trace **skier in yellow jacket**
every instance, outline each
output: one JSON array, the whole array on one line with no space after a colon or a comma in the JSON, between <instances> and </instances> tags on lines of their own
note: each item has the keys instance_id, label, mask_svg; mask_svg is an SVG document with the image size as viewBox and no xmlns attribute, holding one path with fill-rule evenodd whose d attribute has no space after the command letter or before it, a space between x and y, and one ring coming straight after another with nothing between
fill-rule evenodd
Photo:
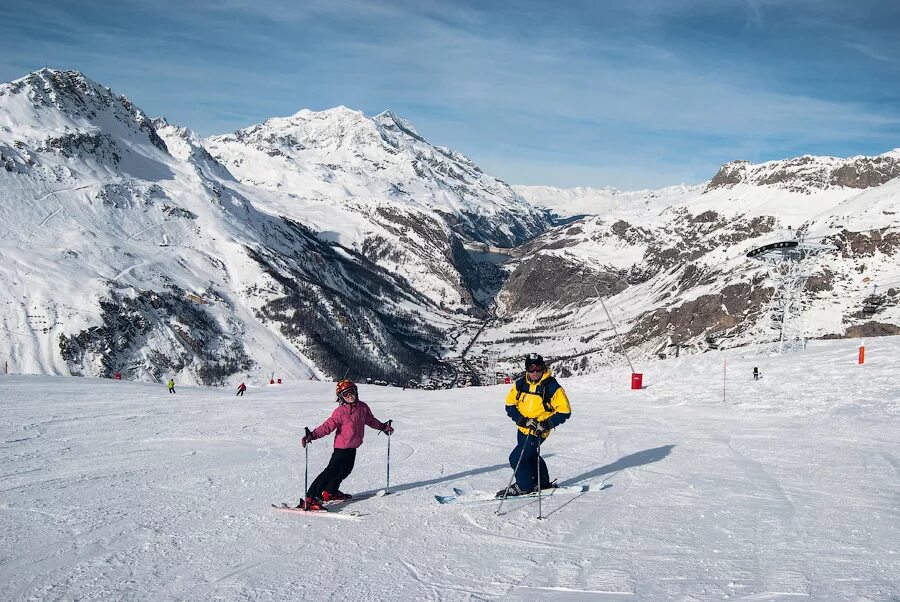
<instances>
[{"instance_id":1,"label":"skier in yellow jacket","mask_svg":"<svg viewBox=\"0 0 900 602\"><path fill-rule=\"evenodd\" d=\"M540 354L532 353L525 358L525 373L515 383L506 398L506 413L518 425L517 444L509 456L510 465L515 471L515 482L508 488L498 492L498 496L509 496L520 495L536 491L539 481L541 489L556 487L550 482L547 466L541 457L538 475L538 459L539 447L549 435L551 430L566 421L571 416L571 408L565 392L553 376Z\"/></svg>"}]
</instances>

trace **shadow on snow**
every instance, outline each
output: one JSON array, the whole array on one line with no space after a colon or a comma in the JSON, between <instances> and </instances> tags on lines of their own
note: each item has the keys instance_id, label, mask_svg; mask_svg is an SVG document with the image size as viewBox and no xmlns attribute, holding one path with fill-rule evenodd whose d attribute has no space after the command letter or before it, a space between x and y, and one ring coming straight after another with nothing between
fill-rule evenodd
<instances>
[{"instance_id":1,"label":"shadow on snow","mask_svg":"<svg viewBox=\"0 0 900 602\"><path fill-rule=\"evenodd\" d=\"M505 468L509 468L509 464L505 462L503 463L482 467L443 476L428 480L419 481L397 485L392 485L390 491L393 493L437 484L452 481L463 478L493 471ZM376 493L377 489L359 493L359 497L370 496Z\"/></svg>"},{"instance_id":2,"label":"shadow on snow","mask_svg":"<svg viewBox=\"0 0 900 602\"><path fill-rule=\"evenodd\" d=\"M560 486L572 485L591 480L604 475L610 474L614 475L628 468L649 464L660 461L670 454L675 445L665 445L660 447L648 449L625 456L614 462L578 475L559 483ZM437 478L401 484L392 486L390 490L393 493L439 484L502 469L509 469L509 463L501 463L441 476ZM374 489L356 494L357 499L363 499L373 496L378 490ZM544 458L550 458L555 454L545 454Z\"/></svg>"},{"instance_id":3,"label":"shadow on snow","mask_svg":"<svg viewBox=\"0 0 900 602\"><path fill-rule=\"evenodd\" d=\"M625 456L612 463L589 471L559 483L560 486L565 486L577 484L585 481L589 481L598 477L612 473L613 476L625 469L657 462L667 457L671 452L675 445L665 445L660 447L648 449Z\"/></svg>"}]
</instances>

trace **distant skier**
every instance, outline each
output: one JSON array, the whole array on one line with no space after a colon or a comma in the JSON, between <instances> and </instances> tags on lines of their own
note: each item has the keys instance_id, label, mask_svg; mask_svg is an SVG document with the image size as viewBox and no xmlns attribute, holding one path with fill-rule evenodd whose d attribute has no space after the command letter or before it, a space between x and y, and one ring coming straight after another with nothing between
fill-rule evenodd
<instances>
[{"instance_id":1,"label":"distant skier","mask_svg":"<svg viewBox=\"0 0 900 602\"><path fill-rule=\"evenodd\" d=\"M169 379L167 383L169 393L171 394L175 394L175 383L173 379Z\"/></svg>"},{"instance_id":2,"label":"distant skier","mask_svg":"<svg viewBox=\"0 0 900 602\"><path fill-rule=\"evenodd\" d=\"M355 464L356 449L363 443L365 425L390 435L395 431L390 424L381 422L374 417L368 405L358 399L358 388L352 381L344 379L338 382L336 386L337 401L340 405L333 412L330 418L302 438L300 443L304 448L312 441L326 436L336 430L333 453L328 465L311 484L305 500L301 505L305 510L321 510L323 501L350 499L351 496L338 490L341 482L349 476Z\"/></svg>"},{"instance_id":3,"label":"distant skier","mask_svg":"<svg viewBox=\"0 0 900 602\"><path fill-rule=\"evenodd\" d=\"M758 367L754 366L753 371L753 378L754 380L758 380L759 378L759 372Z\"/></svg>"},{"instance_id":4,"label":"distant skier","mask_svg":"<svg viewBox=\"0 0 900 602\"><path fill-rule=\"evenodd\" d=\"M520 495L537 491L538 475L537 460L540 446L549 435L551 430L566 421L571 415L570 404L565 392L553 376L540 355L533 353L525 358L525 374L516 381L506 398L506 413L518 425L517 444L509 456L510 465L515 471L515 482L508 487L497 492L498 497ZM550 482L547 466L541 457L540 464L540 484L542 489L555 487Z\"/></svg>"},{"instance_id":5,"label":"distant skier","mask_svg":"<svg viewBox=\"0 0 900 602\"><path fill-rule=\"evenodd\" d=\"M236 396L243 396L244 392L245 392L247 387L246 387L245 383L242 382L238 387Z\"/></svg>"}]
</instances>

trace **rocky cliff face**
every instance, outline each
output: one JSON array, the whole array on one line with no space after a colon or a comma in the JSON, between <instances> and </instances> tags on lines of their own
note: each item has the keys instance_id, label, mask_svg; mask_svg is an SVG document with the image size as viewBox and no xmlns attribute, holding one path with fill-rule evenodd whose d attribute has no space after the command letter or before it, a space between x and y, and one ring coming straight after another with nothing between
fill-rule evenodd
<instances>
[{"instance_id":1,"label":"rocky cliff face","mask_svg":"<svg viewBox=\"0 0 900 602\"><path fill-rule=\"evenodd\" d=\"M805 193L839 187L843 188L864 189L882 185L900 175L900 158L893 153L875 157L857 157L846 159L806 156L754 165L746 161L734 161L724 165L708 184L707 191L742 183L775 186L791 191Z\"/></svg>"}]
</instances>

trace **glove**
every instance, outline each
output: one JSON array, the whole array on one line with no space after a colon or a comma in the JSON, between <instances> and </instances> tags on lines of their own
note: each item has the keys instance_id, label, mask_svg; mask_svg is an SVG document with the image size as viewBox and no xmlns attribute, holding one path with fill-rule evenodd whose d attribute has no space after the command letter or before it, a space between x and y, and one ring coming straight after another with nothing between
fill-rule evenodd
<instances>
[{"instance_id":1,"label":"glove","mask_svg":"<svg viewBox=\"0 0 900 602\"><path fill-rule=\"evenodd\" d=\"M385 423L385 427L381 430L387 435L391 435L394 431L394 430L389 421L389 422Z\"/></svg>"},{"instance_id":2,"label":"glove","mask_svg":"<svg viewBox=\"0 0 900 602\"><path fill-rule=\"evenodd\" d=\"M538 421L535 419L528 419L525 426L533 431L538 434L547 431L549 431L551 427L549 425L546 421Z\"/></svg>"},{"instance_id":3,"label":"glove","mask_svg":"<svg viewBox=\"0 0 900 602\"><path fill-rule=\"evenodd\" d=\"M305 429L305 434L302 438L300 442L301 446L304 448L310 443L314 440L312 434L307 427Z\"/></svg>"},{"instance_id":4,"label":"glove","mask_svg":"<svg viewBox=\"0 0 900 602\"><path fill-rule=\"evenodd\" d=\"M515 421L516 425L520 427L526 427L529 420L523 416L521 416L516 420Z\"/></svg>"}]
</instances>

